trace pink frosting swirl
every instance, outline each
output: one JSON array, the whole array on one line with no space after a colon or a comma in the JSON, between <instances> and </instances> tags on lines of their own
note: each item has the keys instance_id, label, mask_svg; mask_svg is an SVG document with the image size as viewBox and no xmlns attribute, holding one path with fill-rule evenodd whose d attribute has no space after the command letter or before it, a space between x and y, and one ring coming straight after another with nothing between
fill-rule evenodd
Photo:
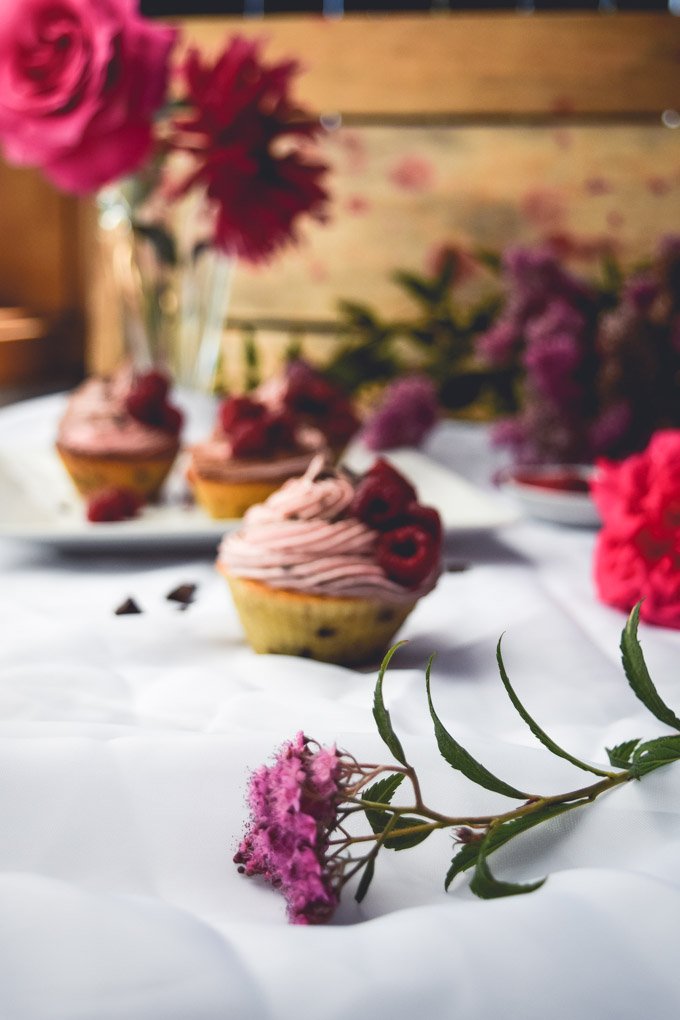
<instances>
[{"instance_id":1,"label":"pink frosting swirl","mask_svg":"<svg viewBox=\"0 0 680 1020\"><path fill-rule=\"evenodd\" d=\"M178 444L177 437L170 432L142 423L130 415L125 406L125 401L130 389L132 378L129 369L122 369L112 377L93 377L87 380L72 393L58 429L57 445L71 452L90 456L137 457L151 457L165 455L176 451Z\"/></svg>"},{"instance_id":2,"label":"pink frosting swirl","mask_svg":"<svg viewBox=\"0 0 680 1020\"><path fill-rule=\"evenodd\" d=\"M219 549L218 566L233 576L259 580L271 587L317 595L363 598L398 604L413 602L433 588L439 574L436 570L417 589L406 588L390 579L375 559L375 548L379 533L347 513L354 495L354 484L347 474L327 468L323 457L319 456L313 460L304 476L290 480L264 502L247 511L241 529L224 537Z\"/></svg>"}]
</instances>

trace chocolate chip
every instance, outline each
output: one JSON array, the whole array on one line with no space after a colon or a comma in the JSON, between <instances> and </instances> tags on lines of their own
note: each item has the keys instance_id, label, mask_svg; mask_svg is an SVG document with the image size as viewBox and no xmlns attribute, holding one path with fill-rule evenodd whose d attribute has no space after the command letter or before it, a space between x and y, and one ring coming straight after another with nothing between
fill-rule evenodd
<instances>
[{"instance_id":1,"label":"chocolate chip","mask_svg":"<svg viewBox=\"0 0 680 1020\"><path fill-rule=\"evenodd\" d=\"M470 564L462 562L456 562L452 561L446 563L444 568L446 572L463 572L469 568Z\"/></svg>"},{"instance_id":2,"label":"chocolate chip","mask_svg":"<svg viewBox=\"0 0 680 1020\"><path fill-rule=\"evenodd\" d=\"M304 658L313 658L311 649L306 647L297 651L297 656Z\"/></svg>"},{"instance_id":3,"label":"chocolate chip","mask_svg":"<svg viewBox=\"0 0 680 1020\"><path fill-rule=\"evenodd\" d=\"M128 598L114 611L116 615L121 615L138 614L142 613L142 609L138 605L132 598Z\"/></svg>"},{"instance_id":4,"label":"chocolate chip","mask_svg":"<svg viewBox=\"0 0 680 1020\"><path fill-rule=\"evenodd\" d=\"M386 622L392 620L394 617L394 611L391 609L383 608L377 615L377 620L380 622Z\"/></svg>"},{"instance_id":5,"label":"chocolate chip","mask_svg":"<svg viewBox=\"0 0 680 1020\"><path fill-rule=\"evenodd\" d=\"M319 627L316 632L317 637L322 638L333 637L336 633L336 629L329 627Z\"/></svg>"},{"instance_id":6,"label":"chocolate chip","mask_svg":"<svg viewBox=\"0 0 680 1020\"><path fill-rule=\"evenodd\" d=\"M175 601L181 604L180 609L186 609L194 600L197 585L192 583L184 583L172 590L166 597L167 600Z\"/></svg>"}]
</instances>

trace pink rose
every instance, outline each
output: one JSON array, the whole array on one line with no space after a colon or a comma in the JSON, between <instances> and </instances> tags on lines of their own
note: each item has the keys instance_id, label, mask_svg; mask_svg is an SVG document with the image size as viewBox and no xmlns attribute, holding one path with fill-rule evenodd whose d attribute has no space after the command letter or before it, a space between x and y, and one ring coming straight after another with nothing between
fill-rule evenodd
<instances>
[{"instance_id":1,"label":"pink rose","mask_svg":"<svg viewBox=\"0 0 680 1020\"><path fill-rule=\"evenodd\" d=\"M173 28L145 21L138 13L135 0L2 0L0 15L0 141L9 162L40 167L46 176L62 189L84 194L137 169L152 150L152 116L164 101L171 50L177 34Z\"/></svg>"},{"instance_id":2,"label":"pink rose","mask_svg":"<svg viewBox=\"0 0 680 1020\"><path fill-rule=\"evenodd\" d=\"M643 453L633 455L619 464L602 462L594 487L594 495L604 521L603 527L597 538L594 563L595 584L599 597L606 603L628 611L642 598L641 618L650 623L680 629L680 430L666 430L656 433Z\"/></svg>"}]
</instances>

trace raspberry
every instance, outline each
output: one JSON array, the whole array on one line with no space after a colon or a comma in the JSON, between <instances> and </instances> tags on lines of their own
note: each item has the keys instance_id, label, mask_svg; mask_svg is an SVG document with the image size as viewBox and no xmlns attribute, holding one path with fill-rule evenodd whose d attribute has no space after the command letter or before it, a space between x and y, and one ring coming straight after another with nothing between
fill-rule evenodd
<instances>
[{"instance_id":1,"label":"raspberry","mask_svg":"<svg viewBox=\"0 0 680 1020\"><path fill-rule=\"evenodd\" d=\"M256 419L245 420L232 426L230 437L233 457L247 458L261 454L268 449L268 419L264 416Z\"/></svg>"},{"instance_id":2,"label":"raspberry","mask_svg":"<svg viewBox=\"0 0 680 1020\"><path fill-rule=\"evenodd\" d=\"M408 495L408 501L415 501L417 497L416 491L403 475L386 460L383 458L377 458L367 474L367 476L380 478L382 480L390 480L401 486Z\"/></svg>"},{"instance_id":3,"label":"raspberry","mask_svg":"<svg viewBox=\"0 0 680 1020\"><path fill-rule=\"evenodd\" d=\"M295 431L293 417L286 412L269 416L267 427L267 437L269 448L276 449L282 450L295 448Z\"/></svg>"},{"instance_id":4,"label":"raspberry","mask_svg":"<svg viewBox=\"0 0 680 1020\"><path fill-rule=\"evenodd\" d=\"M229 434L236 425L246 421L256 420L265 416L266 410L264 405L247 397L230 397L221 403L218 413L219 421L223 431Z\"/></svg>"},{"instance_id":5,"label":"raspberry","mask_svg":"<svg viewBox=\"0 0 680 1020\"><path fill-rule=\"evenodd\" d=\"M156 370L152 370L136 378L126 398L125 405L128 412L132 417L144 424L177 434L180 430L183 418L180 411L168 403L167 398L169 387L169 381L166 375Z\"/></svg>"},{"instance_id":6,"label":"raspberry","mask_svg":"<svg viewBox=\"0 0 680 1020\"><path fill-rule=\"evenodd\" d=\"M403 524L415 524L421 527L430 534L435 541L440 545L442 538L442 527L440 515L434 508L424 506L416 502L412 502L406 508L404 516Z\"/></svg>"},{"instance_id":7,"label":"raspberry","mask_svg":"<svg viewBox=\"0 0 680 1020\"><path fill-rule=\"evenodd\" d=\"M381 530L393 527L403 515L409 505L415 501L416 493L412 486L393 468L385 461L380 458L364 476L359 483L350 507L350 513L371 527Z\"/></svg>"},{"instance_id":8,"label":"raspberry","mask_svg":"<svg viewBox=\"0 0 680 1020\"><path fill-rule=\"evenodd\" d=\"M376 549L376 560L389 578L406 587L414 588L432 572L439 559L439 545L426 530L417 524L408 524L387 532L380 536Z\"/></svg>"},{"instance_id":9,"label":"raspberry","mask_svg":"<svg viewBox=\"0 0 680 1020\"><path fill-rule=\"evenodd\" d=\"M163 410L162 419L160 427L165 431L178 435L181 429L183 422L183 413L176 407L169 404L165 404Z\"/></svg>"},{"instance_id":10,"label":"raspberry","mask_svg":"<svg viewBox=\"0 0 680 1020\"><path fill-rule=\"evenodd\" d=\"M132 490L124 488L108 488L94 493L89 499L86 509L87 520L97 523L122 521L134 517L141 507L143 502L140 496Z\"/></svg>"},{"instance_id":11,"label":"raspberry","mask_svg":"<svg viewBox=\"0 0 680 1020\"><path fill-rule=\"evenodd\" d=\"M385 530L393 526L402 516L408 502L407 496L401 487L389 480L384 482L377 478L366 476L358 485L350 507L350 513L369 526L378 530Z\"/></svg>"}]
</instances>

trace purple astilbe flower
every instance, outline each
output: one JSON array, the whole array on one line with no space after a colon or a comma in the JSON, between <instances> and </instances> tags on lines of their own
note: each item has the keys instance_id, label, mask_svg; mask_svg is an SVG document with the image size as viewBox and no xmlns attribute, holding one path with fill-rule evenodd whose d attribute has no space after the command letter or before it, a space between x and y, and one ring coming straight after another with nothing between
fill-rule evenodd
<instances>
[{"instance_id":1,"label":"purple astilbe flower","mask_svg":"<svg viewBox=\"0 0 680 1020\"><path fill-rule=\"evenodd\" d=\"M419 374L398 380L386 388L381 405L367 421L362 434L363 441L368 448L375 451L390 449L402 446L420 446L439 418L439 408L435 384L428 378Z\"/></svg>"},{"instance_id":2,"label":"purple astilbe flower","mask_svg":"<svg viewBox=\"0 0 680 1020\"><path fill-rule=\"evenodd\" d=\"M302 732L281 748L272 766L261 766L251 777L248 798L251 815L250 824L234 858L243 873L249 876L260 875L283 894L287 902L289 919L296 924L321 924L332 915L338 903L339 891L327 858L330 835L336 824L338 807L343 798L341 758L334 748L313 750Z\"/></svg>"},{"instance_id":3,"label":"purple astilbe flower","mask_svg":"<svg viewBox=\"0 0 680 1020\"><path fill-rule=\"evenodd\" d=\"M583 351L574 335L563 333L549 336L539 343L535 342L527 347L522 361L530 376L532 384L540 394L558 407L568 408L582 398L582 387L575 377L582 363Z\"/></svg>"}]
</instances>

